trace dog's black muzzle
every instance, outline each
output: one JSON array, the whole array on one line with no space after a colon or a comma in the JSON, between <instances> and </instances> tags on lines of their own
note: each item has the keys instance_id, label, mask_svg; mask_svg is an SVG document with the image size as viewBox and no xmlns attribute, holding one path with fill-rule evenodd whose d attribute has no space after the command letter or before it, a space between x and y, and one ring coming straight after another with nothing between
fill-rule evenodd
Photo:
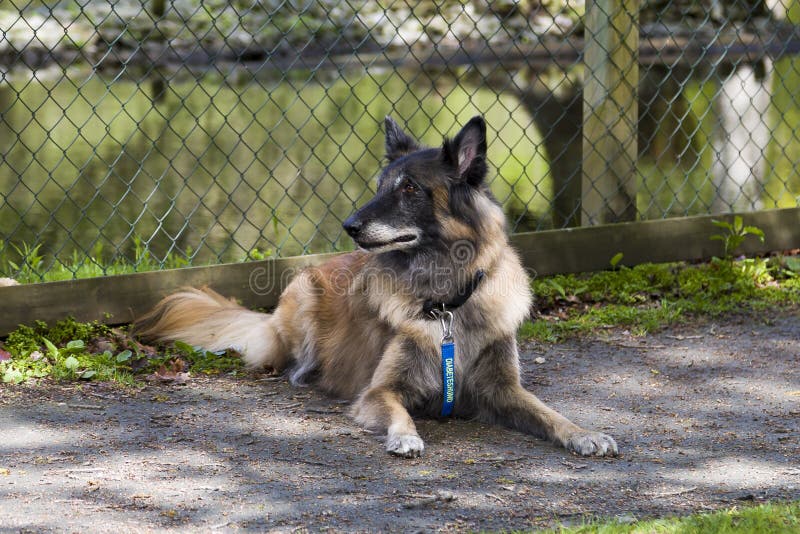
<instances>
[{"instance_id":1,"label":"dog's black muzzle","mask_svg":"<svg viewBox=\"0 0 800 534\"><path fill-rule=\"evenodd\" d=\"M359 214L357 211L355 214L351 215L348 219L344 221L343 226L344 230L354 239L356 239L364 225L364 221L359 218Z\"/></svg>"}]
</instances>

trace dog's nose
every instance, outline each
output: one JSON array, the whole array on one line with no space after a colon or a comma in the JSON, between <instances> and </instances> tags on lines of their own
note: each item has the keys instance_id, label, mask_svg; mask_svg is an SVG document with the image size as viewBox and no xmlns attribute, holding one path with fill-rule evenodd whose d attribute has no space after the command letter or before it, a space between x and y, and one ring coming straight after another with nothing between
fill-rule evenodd
<instances>
[{"instance_id":1,"label":"dog's nose","mask_svg":"<svg viewBox=\"0 0 800 534\"><path fill-rule=\"evenodd\" d=\"M363 222L359 219L354 216L350 216L343 224L343 227L348 234L352 237L356 237L359 233L363 226Z\"/></svg>"}]
</instances>

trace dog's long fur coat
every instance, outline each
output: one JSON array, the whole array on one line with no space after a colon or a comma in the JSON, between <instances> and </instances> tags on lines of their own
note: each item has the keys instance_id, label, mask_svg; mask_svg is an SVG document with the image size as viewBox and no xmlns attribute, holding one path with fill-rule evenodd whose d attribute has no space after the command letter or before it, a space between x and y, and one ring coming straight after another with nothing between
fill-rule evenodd
<instances>
[{"instance_id":1,"label":"dog's long fur coat","mask_svg":"<svg viewBox=\"0 0 800 534\"><path fill-rule=\"evenodd\" d=\"M353 400L351 414L363 426L386 433L386 450L401 456L418 456L425 448L410 414L437 416L443 403L440 344L443 326L423 311L425 303L454 303L480 270L485 274L463 304L454 310L455 372L456 395L453 415L501 424L548 439L582 455L617 455L617 443L605 434L582 429L541 402L521 386L516 334L531 305L529 282L517 256L508 243L505 216L486 185L486 128L483 119L475 116L452 140L445 139L441 148L423 148L390 119L386 120L387 164L379 177L377 195L343 224L361 249L300 273L285 290L273 315L247 310L208 289L189 289L167 297L138 323L141 335L157 340L181 340L210 350L237 349L249 365L287 372L293 382L311 382L332 395Z\"/></svg>"}]
</instances>

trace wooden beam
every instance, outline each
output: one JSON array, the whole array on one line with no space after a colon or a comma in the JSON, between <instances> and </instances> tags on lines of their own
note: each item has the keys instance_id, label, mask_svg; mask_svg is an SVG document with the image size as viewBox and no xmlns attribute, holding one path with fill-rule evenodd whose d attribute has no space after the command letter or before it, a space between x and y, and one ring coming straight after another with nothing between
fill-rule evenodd
<instances>
[{"instance_id":1,"label":"wooden beam","mask_svg":"<svg viewBox=\"0 0 800 534\"><path fill-rule=\"evenodd\" d=\"M636 220L637 142L638 108L637 92L639 80L638 59L639 38L638 23L639 0L597 0L588 4L585 20L584 89L582 219L584 226L632 220Z\"/></svg>"},{"instance_id":2,"label":"wooden beam","mask_svg":"<svg viewBox=\"0 0 800 534\"><path fill-rule=\"evenodd\" d=\"M165 295L185 286L210 286L224 295L238 298L245 306L270 308L276 305L280 294L296 272L304 267L322 263L335 254L322 254L244 263L189 268L67 281L0 287L0 335L5 335L20 324L30 324L37 320L52 322L70 315L81 321L97 320L111 324L126 323L147 310ZM540 276L561 273L593 271L607 269L611 258L619 252L623 253L622 265L632 266L640 263L706 259L723 254L721 242L709 240L710 235L722 232L711 223L713 219L732 220L733 216L701 216L517 234L510 238L529 271ZM738 252L757 253L800 248L800 207L742 214L745 224L759 227L767 235L764 244L753 237L746 239Z\"/></svg>"},{"instance_id":3,"label":"wooden beam","mask_svg":"<svg viewBox=\"0 0 800 534\"><path fill-rule=\"evenodd\" d=\"M625 223L518 234L512 236L512 242L519 252L526 267L540 276L562 273L587 272L609 269L612 256L623 253L621 265L632 266L644 263L703 260L723 255L723 242L709 239L711 235L725 232L712 224L713 219L732 222L734 215L713 215ZM737 253L756 254L800 248L800 208L788 208L740 214L746 225L756 226L764 231L766 239L763 243L754 236L746 238Z\"/></svg>"},{"instance_id":4,"label":"wooden beam","mask_svg":"<svg viewBox=\"0 0 800 534\"><path fill-rule=\"evenodd\" d=\"M187 286L199 287L208 286L224 295L238 299L244 306L270 308L277 304L280 294L296 272L310 265L320 264L336 254L321 254L253 262L197 267L75 280L0 287L0 300L3 312L0 316L0 335L5 335L20 324L30 324L37 320L51 322L71 316L80 321L96 320L110 324L128 323L149 309L163 297L170 293Z\"/></svg>"}]
</instances>

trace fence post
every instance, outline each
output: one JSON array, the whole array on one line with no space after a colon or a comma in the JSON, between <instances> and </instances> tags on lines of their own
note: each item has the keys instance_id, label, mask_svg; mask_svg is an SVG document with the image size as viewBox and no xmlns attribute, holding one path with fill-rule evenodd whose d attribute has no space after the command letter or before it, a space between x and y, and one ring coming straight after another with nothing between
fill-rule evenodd
<instances>
[{"instance_id":1,"label":"fence post","mask_svg":"<svg viewBox=\"0 0 800 534\"><path fill-rule=\"evenodd\" d=\"M162 103L166 94L167 83L160 68L155 67L152 72L150 77L151 99L153 103ZM152 0L150 7L150 14L154 24L157 28L158 23L162 21L166 11L166 0ZM152 40L160 43L164 43L164 36L160 28L158 31L154 32Z\"/></svg>"},{"instance_id":2,"label":"fence post","mask_svg":"<svg viewBox=\"0 0 800 534\"><path fill-rule=\"evenodd\" d=\"M584 81L584 113L582 204L582 224L589 225L636 220L637 144L638 104L637 93L639 79L638 58L639 33L638 22L639 0L595 0L587 3L587 13L585 18Z\"/></svg>"}]
</instances>

